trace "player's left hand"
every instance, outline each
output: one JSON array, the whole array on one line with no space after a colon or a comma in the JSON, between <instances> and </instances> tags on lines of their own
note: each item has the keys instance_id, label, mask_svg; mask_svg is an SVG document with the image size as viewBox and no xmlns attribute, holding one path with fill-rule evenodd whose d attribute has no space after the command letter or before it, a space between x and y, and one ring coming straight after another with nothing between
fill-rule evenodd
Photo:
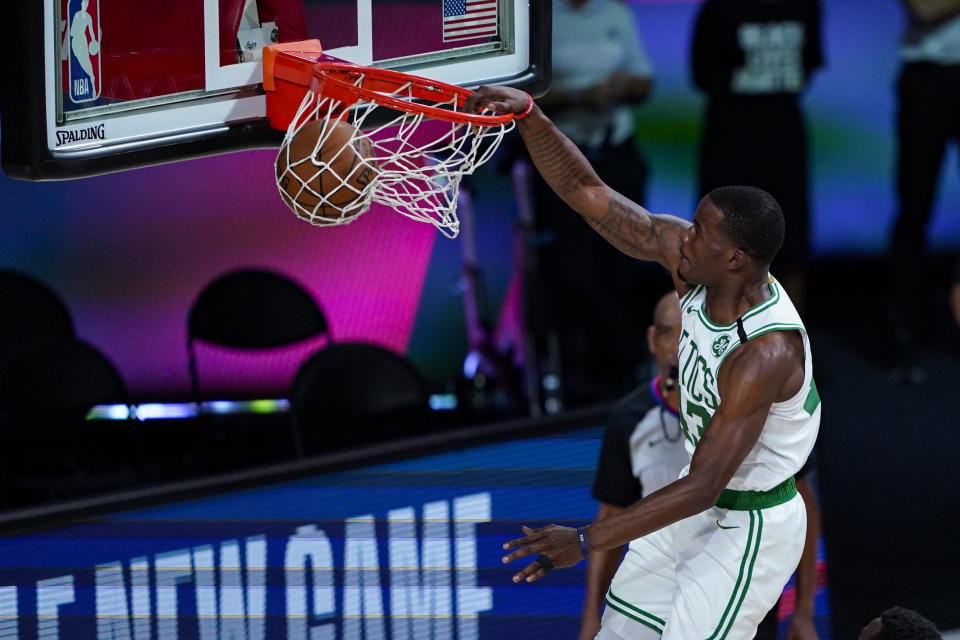
<instances>
[{"instance_id":1,"label":"player's left hand","mask_svg":"<svg viewBox=\"0 0 960 640\"><path fill-rule=\"evenodd\" d=\"M795 616L788 630L787 636L787 640L818 640L818 635L812 620L810 618L801 616Z\"/></svg>"},{"instance_id":2,"label":"player's left hand","mask_svg":"<svg viewBox=\"0 0 960 640\"><path fill-rule=\"evenodd\" d=\"M576 529L557 525L549 525L538 529L522 526L525 537L509 541L503 545L504 550L514 550L501 559L504 563L535 554L539 554L537 561L532 562L513 576L513 582L518 583L522 581L533 582L542 577L553 567L562 568L571 566L583 559L580 548L579 537Z\"/></svg>"}]
</instances>

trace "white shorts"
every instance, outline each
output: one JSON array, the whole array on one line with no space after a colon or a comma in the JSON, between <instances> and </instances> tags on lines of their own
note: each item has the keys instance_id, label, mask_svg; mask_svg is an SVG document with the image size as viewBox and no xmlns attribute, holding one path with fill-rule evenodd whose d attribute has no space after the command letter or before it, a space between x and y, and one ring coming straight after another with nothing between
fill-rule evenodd
<instances>
[{"instance_id":1,"label":"white shorts","mask_svg":"<svg viewBox=\"0 0 960 640\"><path fill-rule=\"evenodd\" d=\"M719 640L752 639L758 624L775 603L799 562L805 540L806 514L802 499L799 493L783 504L749 511L731 510L715 507L632 542L607 592L602 627L617 635L628 639L659 638L666 640Z\"/></svg>"}]
</instances>

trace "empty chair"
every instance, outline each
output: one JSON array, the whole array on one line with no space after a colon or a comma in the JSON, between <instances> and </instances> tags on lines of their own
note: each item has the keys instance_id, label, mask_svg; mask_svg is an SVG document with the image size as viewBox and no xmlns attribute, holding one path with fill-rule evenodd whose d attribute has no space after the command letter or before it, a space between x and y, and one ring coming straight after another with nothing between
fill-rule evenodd
<instances>
[{"instance_id":1,"label":"empty chair","mask_svg":"<svg viewBox=\"0 0 960 640\"><path fill-rule=\"evenodd\" d=\"M195 395L199 393L200 385L194 343L198 339L217 345L241 349L264 349L289 345L312 337L329 336L328 324L322 311L314 299L299 285L283 276L269 271L250 269L232 272L216 279L201 291L188 314L188 331L187 344L191 381Z\"/></svg>"},{"instance_id":2,"label":"empty chair","mask_svg":"<svg viewBox=\"0 0 960 640\"><path fill-rule=\"evenodd\" d=\"M127 403L128 398L125 386L115 367L95 347L75 339L53 339L32 342L16 350L0 363L0 447L10 504L16 506L127 486L135 480L142 454L137 423L132 422L88 421L84 418L92 407L99 404Z\"/></svg>"},{"instance_id":3,"label":"empty chair","mask_svg":"<svg viewBox=\"0 0 960 640\"><path fill-rule=\"evenodd\" d=\"M25 344L39 339L60 338L70 338L74 336L74 327L68 310L61 298L47 285L32 277L14 270L0 270L0 298L3 302L0 318L0 361L13 350Z\"/></svg>"},{"instance_id":4,"label":"empty chair","mask_svg":"<svg viewBox=\"0 0 960 640\"><path fill-rule=\"evenodd\" d=\"M258 269L245 269L228 273L216 279L201 291L189 312L187 346L191 382L194 398L201 399L201 375L197 362L195 341L199 340L223 347L252 351L283 347L312 338L330 337L328 323L319 305L300 285L277 273ZM300 439L294 431L290 431L295 454L301 456Z\"/></svg>"},{"instance_id":5,"label":"empty chair","mask_svg":"<svg viewBox=\"0 0 960 640\"><path fill-rule=\"evenodd\" d=\"M314 354L300 368L289 393L293 419L304 440L306 450L311 453L419 433L431 428L429 400L422 377L406 359L387 349L371 344L351 342L334 344Z\"/></svg>"},{"instance_id":6,"label":"empty chair","mask_svg":"<svg viewBox=\"0 0 960 640\"><path fill-rule=\"evenodd\" d=\"M0 366L0 408L15 415L46 417L83 418L92 407L99 404L126 403L127 393L123 381L112 363L93 346L76 339L52 339L34 342L14 351Z\"/></svg>"}]
</instances>

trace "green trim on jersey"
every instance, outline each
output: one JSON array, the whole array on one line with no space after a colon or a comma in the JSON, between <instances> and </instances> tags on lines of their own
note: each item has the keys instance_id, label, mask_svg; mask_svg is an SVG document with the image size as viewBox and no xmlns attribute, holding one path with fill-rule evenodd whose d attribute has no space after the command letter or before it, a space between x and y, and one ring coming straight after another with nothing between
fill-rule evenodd
<instances>
[{"instance_id":1,"label":"green trim on jersey","mask_svg":"<svg viewBox=\"0 0 960 640\"><path fill-rule=\"evenodd\" d=\"M684 296L680 298L680 304L681 308L699 292L703 288L702 285L694 285Z\"/></svg>"},{"instance_id":2,"label":"green trim on jersey","mask_svg":"<svg viewBox=\"0 0 960 640\"><path fill-rule=\"evenodd\" d=\"M737 580L723 614L716 628L706 640L721 640L727 637L739 611L752 578L752 573L759 549L762 530L762 511L750 511L750 526ZM756 535L754 538L754 527L756 521ZM744 572L746 568L746 578L744 581Z\"/></svg>"},{"instance_id":3,"label":"green trim on jersey","mask_svg":"<svg viewBox=\"0 0 960 640\"><path fill-rule=\"evenodd\" d=\"M812 416L817 407L820 403L820 398L814 379L811 377L810 389L804 403L803 408L808 414Z\"/></svg>"},{"instance_id":4,"label":"green trim on jersey","mask_svg":"<svg viewBox=\"0 0 960 640\"><path fill-rule=\"evenodd\" d=\"M795 330L806 331L802 325L787 323L772 323L763 326L748 333L748 341L755 338L770 332L777 331ZM720 368L727 357L737 348L742 344L740 340L736 339L729 345L717 364L717 368L718 376Z\"/></svg>"},{"instance_id":5,"label":"green trim on jersey","mask_svg":"<svg viewBox=\"0 0 960 640\"><path fill-rule=\"evenodd\" d=\"M780 300L780 291L775 281L770 281L768 284L771 292L771 296L750 308L739 318L742 322L774 305ZM705 309L705 299L697 310L697 314L704 326L709 330L713 332L735 332L737 327L736 322L726 325L719 325L711 321L707 315Z\"/></svg>"},{"instance_id":6,"label":"green trim on jersey","mask_svg":"<svg viewBox=\"0 0 960 640\"><path fill-rule=\"evenodd\" d=\"M805 331L804 325L789 323L782 323L772 323L759 328L748 333L748 340L758 337L767 333L775 331L796 330Z\"/></svg>"},{"instance_id":7,"label":"green trim on jersey","mask_svg":"<svg viewBox=\"0 0 960 640\"><path fill-rule=\"evenodd\" d=\"M605 600L610 607L622 614L636 621L641 623L662 635L665 622L664 620L618 597L612 591L609 587Z\"/></svg>"}]
</instances>

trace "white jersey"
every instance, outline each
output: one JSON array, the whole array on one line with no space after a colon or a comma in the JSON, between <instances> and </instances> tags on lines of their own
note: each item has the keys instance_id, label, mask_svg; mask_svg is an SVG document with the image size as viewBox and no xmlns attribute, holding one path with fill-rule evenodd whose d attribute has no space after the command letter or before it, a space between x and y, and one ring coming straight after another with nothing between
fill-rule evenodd
<instances>
[{"instance_id":1,"label":"white jersey","mask_svg":"<svg viewBox=\"0 0 960 640\"><path fill-rule=\"evenodd\" d=\"M617 402L608 418L596 470L592 494L598 501L615 506L625 508L653 492L677 480L680 472L690 461L685 445L677 411L667 403L659 388L662 377L658 376L647 384L640 386Z\"/></svg>"},{"instance_id":2,"label":"white jersey","mask_svg":"<svg viewBox=\"0 0 960 640\"><path fill-rule=\"evenodd\" d=\"M818 433L821 410L819 397L812 375L812 357L809 338L797 311L784 290L773 277L769 277L770 297L745 312L738 322L730 325L717 325L708 318L705 306L706 292L704 286L696 286L681 299L682 327L679 356L680 372L680 417L688 452L692 455L701 436L721 401L717 387L717 376L726 357L746 341L772 331L783 330L797 330L802 337L804 349L804 380L799 392L790 399L772 405L758 441L728 483L727 488L739 491L768 491L791 477L803 466L813 447Z\"/></svg>"},{"instance_id":3,"label":"white jersey","mask_svg":"<svg viewBox=\"0 0 960 640\"><path fill-rule=\"evenodd\" d=\"M679 473L689 462L689 455L681 444L681 429L674 413L659 408L649 412L636 426L629 440L631 470L635 478L639 480L644 496L654 492L677 480Z\"/></svg>"}]
</instances>

